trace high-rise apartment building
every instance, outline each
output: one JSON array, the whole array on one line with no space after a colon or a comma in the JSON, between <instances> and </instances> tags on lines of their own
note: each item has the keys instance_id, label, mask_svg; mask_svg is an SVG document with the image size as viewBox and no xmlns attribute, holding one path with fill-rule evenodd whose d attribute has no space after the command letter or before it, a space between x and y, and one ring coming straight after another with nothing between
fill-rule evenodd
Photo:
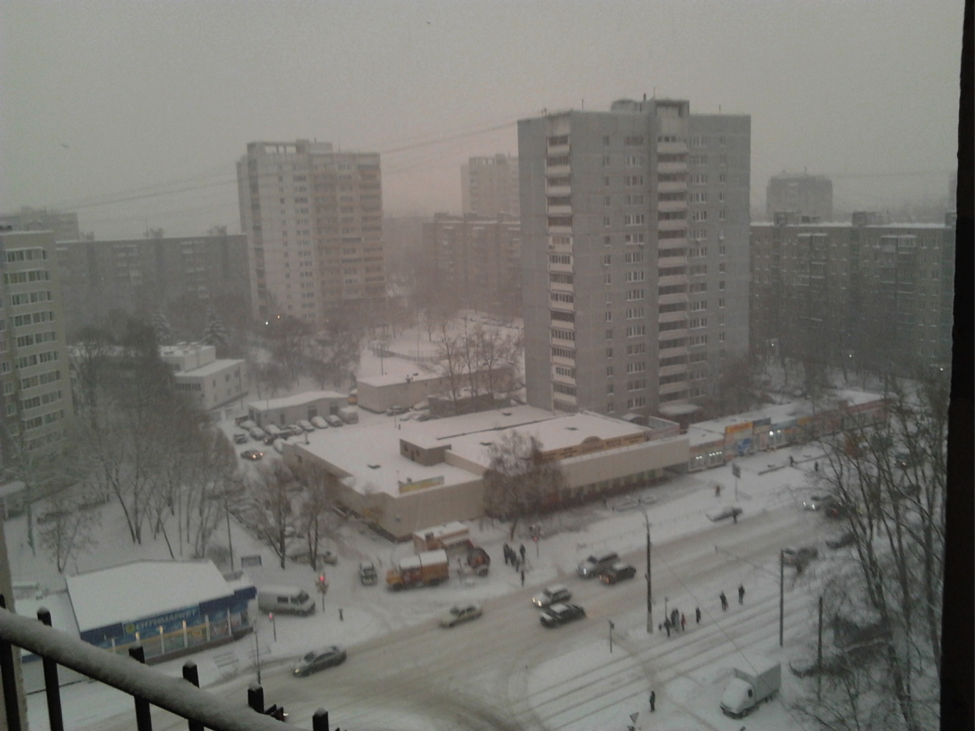
<instances>
[{"instance_id":1,"label":"high-rise apartment building","mask_svg":"<svg viewBox=\"0 0 975 732\"><path fill-rule=\"evenodd\" d=\"M590 410L606 414L679 414L709 400L727 358L748 352L750 116L691 115L688 101L625 100L614 103L609 112L565 111L519 122L519 140L526 387L530 405L565 411Z\"/></svg>"},{"instance_id":2,"label":"high-rise apartment building","mask_svg":"<svg viewBox=\"0 0 975 732\"><path fill-rule=\"evenodd\" d=\"M810 365L910 375L920 366L943 366L951 361L954 284L955 217L948 215L944 224L902 224L881 222L879 216L860 211L853 214L852 223L798 223L780 215L772 222L752 225L752 259L751 326L753 354L760 358L791 358Z\"/></svg>"},{"instance_id":3,"label":"high-rise apartment building","mask_svg":"<svg viewBox=\"0 0 975 732\"><path fill-rule=\"evenodd\" d=\"M255 318L263 319L286 314L311 322L322 320L337 308L350 304L369 306L381 302L385 296L385 269L382 236L382 202L379 154L335 151L331 144L299 140L291 143L249 142L246 154L237 165L242 230L248 237L252 305Z\"/></svg>"},{"instance_id":4,"label":"high-rise apartment building","mask_svg":"<svg viewBox=\"0 0 975 732\"><path fill-rule=\"evenodd\" d=\"M498 214L504 214L515 218L519 217L520 203L519 198L518 159L499 153L492 157L471 157L461 170L463 212L492 217Z\"/></svg>"},{"instance_id":5,"label":"high-rise apartment building","mask_svg":"<svg viewBox=\"0 0 975 732\"><path fill-rule=\"evenodd\" d=\"M460 307L488 311L500 316L519 316L521 312L521 234L519 222L504 216L484 217L471 214L460 216L437 213L432 222L423 223L423 249L425 266L431 277L431 285Z\"/></svg>"},{"instance_id":6,"label":"high-rise apartment building","mask_svg":"<svg viewBox=\"0 0 975 732\"><path fill-rule=\"evenodd\" d=\"M9 226L12 231L53 231L56 241L69 240L77 240L81 238L78 214L55 211L44 208L38 209L23 206L17 213L0 214L0 227Z\"/></svg>"},{"instance_id":7,"label":"high-rise apartment building","mask_svg":"<svg viewBox=\"0 0 975 732\"><path fill-rule=\"evenodd\" d=\"M0 458L4 467L23 457L42 457L57 450L66 438L73 419L72 402L60 290L55 255L54 233L50 231L28 232L1 231L0 236L0 267L4 268L0 293L0 384L2 388L2 410L0 414Z\"/></svg>"},{"instance_id":8,"label":"high-rise apartment building","mask_svg":"<svg viewBox=\"0 0 975 732\"><path fill-rule=\"evenodd\" d=\"M56 248L65 314L65 330L71 337L80 327L100 323L113 309L148 318L158 310L165 310L175 302L199 302L201 308L220 304L222 310L250 311L250 302L247 239L243 234L229 235L222 231L214 231L204 237L158 237L123 240L58 241Z\"/></svg>"},{"instance_id":9,"label":"high-rise apartment building","mask_svg":"<svg viewBox=\"0 0 975 732\"><path fill-rule=\"evenodd\" d=\"M768 220L772 221L777 212L788 212L797 215L807 221L833 221L833 189L832 182L828 177L803 173L799 174L782 173L771 177L766 189L766 209Z\"/></svg>"}]
</instances>

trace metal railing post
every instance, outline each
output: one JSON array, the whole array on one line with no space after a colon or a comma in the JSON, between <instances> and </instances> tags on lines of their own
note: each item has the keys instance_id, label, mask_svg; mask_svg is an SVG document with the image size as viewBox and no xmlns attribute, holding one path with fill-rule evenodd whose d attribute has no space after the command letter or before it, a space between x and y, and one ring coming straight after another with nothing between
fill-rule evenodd
<instances>
[{"instance_id":1,"label":"metal railing post","mask_svg":"<svg viewBox=\"0 0 975 732\"><path fill-rule=\"evenodd\" d=\"M194 686L198 688L200 686L198 669L196 663L192 661L187 661L184 665L182 671L183 678L188 681ZM203 723L194 719L188 719L188 729L192 731L202 731L204 727Z\"/></svg>"},{"instance_id":2,"label":"metal railing post","mask_svg":"<svg viewBox=\"0 0 975 732\"><path fill-rule=\"evenodd\" d=\"M314 732L327 732L329 729L329 716L328 711L323 708L319 708L314 714L312 719L313 729Z\"/></svg>"},{"instance_id":3,"label":"metal railing post","mask_svg":"<svg viewBox=\"0 0 975 732\"><path fill-rule=\"evenodd\" d=\"M49 720L49 726L51 730L64 730L57 662L45 655L42 659L45 690ZM38 619L46 626L52 627L52 617L50 611L43 607L38 609L37 614Z\"/></svg>"},{"instance_id":4,"label":"metal railing post","mask_svg":"<svg viewBox=\"0 0 975 732\"><path fill-rule=\"evenodd\" d=\"M251 709L261 714L265 714L264 699L264 694L263 687L257 684L251 684L248 688L248 704Z\"/></svg>"},{"instance_id":5,"label":"metal railing post","mask_svg":"<svg viewBox=\"0 0 975 732\"><path fill-rule=\"evenodd\" d=\"M2 673L2 685L6 714L7 728L11 730L23 729L19 706L19 698L15 674L15 669L12 644L7 640L0 638L0 673ZM6 609L7 605L5 596L0 593L0 608Z\"/></svg>"},{"instance_id":6,"label":"metal railing post","mask_svg":"<svg viewBox=\"0 0 975 732\"><path fill-rule=\"evenodd\" d=\"M150 705L146 699L137 695L133 695L135 707L137 727L138 730L152 730L152 723ZM135 644L128 649L129 656L141 664L145 664L145 652L142 644Z\"/></svg>"}]
</instances>

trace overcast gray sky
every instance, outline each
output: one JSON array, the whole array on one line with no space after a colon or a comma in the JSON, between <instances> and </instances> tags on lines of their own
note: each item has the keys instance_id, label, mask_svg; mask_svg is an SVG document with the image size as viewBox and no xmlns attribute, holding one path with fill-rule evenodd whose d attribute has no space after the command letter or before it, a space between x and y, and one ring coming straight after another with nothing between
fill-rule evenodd
<instances>
[{"instance_id":1,"label":"overcast gray sky","mask_svg":"<svg viewBox=\"0 0 975 732\"><path fill-rule=\"evenodd\" d=\"M517 152L516 120L561 108L606 109L615 98L651 96L688 99L693 113L744 113L752 116L752 203L762 207L769 176L784 169L832 175L838 204L867 209L894 208L907 198L946 198L956 148L963 1L640 2L406 2L247 2L226 0L170 2L0 2L0 211L47 206L79 211L82 227L103 238L142 235L148 225L174 235L201 233L215 223L240 231L234 166L249 141L319 139L352 150L381 152L386 213L460 211L460 166L469 156Z\"/></svg>"}]
</instances>

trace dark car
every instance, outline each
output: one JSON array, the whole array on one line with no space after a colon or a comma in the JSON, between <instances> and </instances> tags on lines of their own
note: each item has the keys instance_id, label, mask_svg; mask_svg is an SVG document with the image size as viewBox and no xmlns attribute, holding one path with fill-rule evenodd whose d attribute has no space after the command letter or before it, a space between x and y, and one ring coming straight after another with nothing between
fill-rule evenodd
<instances>
[{"instance_id":1,"label":"dark car","mask_svg":"<svg viewBox=\"0 0 975 732\"><path fill-rule=\"evenodd\" d=\"M802 547L797 549L787 548L782 551L782 562L787 566L804 566L810 561L818 557L818 549L815 547Z\"/></svg>"},{"instance_id":2,"label":"dark car","mask_svg":"<svg viewBox=\"0 0 975 732\"><path fill-rule=\"evenodd\" d=\"M728 506L716 513L708 516L711 521L716 522L730 518L737 519L737 517L743 513L743 509L736 506Z\"/></svg>"},{"instance_id":3,"label":"dark car","mask_svg":"<svg viewBox=\"0 0 975 732\"><path fill-rule=\"evenodd\" d=\"M636 568L631 565L624 563L616 563L599 575L599 580L605 584L614 584L620 581L631 579L636 576Z\"/></svg>"},{"instance_id":4,"label":"dark car","mask_svg":"<svg viewBox=\"0 0 975 732\"><path fill-rule=\"evenodd\" d=\"M252 450L246 450L240 453L240 456L245 459L254 461L262 459L264 457L264 453L260 451L251 449Z\"/></svg>"},{"instance_id":5,"label":"dark car","mask_svg":"<svg viewBox=\"0 0 975 732\"><path fill-rule=\"evenodd\" d=\"M836 500L829 494L822 494L818 495L811 495L808 499L804 500L802 505L805 510L818 511L822 509L826 506L831 504Z\"/></svg>"},{"instance_id":6,"label":"dark car","mask_svg":"<svg viewBox=\"0 0 975 732\"><path fill-rule=\"evenodd\" d=\"M300 677L343 663L347 657L346 651L342 646L334 645L323 649L307 653L298 661L293 670L293 675Z\"/></svg>"},{"instance_id":7,"label":"dark car","mask_svg":"<svg viewBox=\"0 0 975 732\"><path fill-rule=\"evenodd\" d=\"M544 612L540 613L540 621L543 626L548 627L556 627L575 620L585 617L585 611L581 606L572 604L556 604L551 606Z\"/></svg>"},{"instance_id":8,"label":"dark car","mask_svg":"<svg viewBox=\"0 0 975 732\"><path fill-rule=\"evenodd\" d=\"M846 531L844 533L830 539L826 540L826 546L831 549L839 549L850 545L855 542L855 534L851 531Z\"/></svg>"}]
</instances>

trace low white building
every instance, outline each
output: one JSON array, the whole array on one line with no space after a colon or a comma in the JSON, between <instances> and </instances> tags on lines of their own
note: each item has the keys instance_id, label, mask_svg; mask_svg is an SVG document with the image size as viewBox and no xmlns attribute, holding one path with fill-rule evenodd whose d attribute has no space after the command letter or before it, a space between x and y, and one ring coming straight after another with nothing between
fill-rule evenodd
<instances>
[{"instance_id":1,"label":"low white building","mask_svg":"<svg viewBox=\"0 0 975 732\"><path fill-rule=\"evenodd\" d=\"M199 344L182 344L174 346L160 346L160 358L173 369L176 390L190 395L199 407L207 411L241 398L247 394L246 383L245 361L238 359L217 359L215 346Z\"/></svg>"},{"instance_id":2,"label":"low white building","mask_svg":"<svg viewBox=\"0 0 975 732\"><path fill-rule=\"evenodd\" d=\"M248 404L248 417L261 427L271 423L280 426L296 423L300 420L309 420L315 416L337 415L340 408L348 406L348 395L330 391L309 391L286 397L256 401Z\"/></svg>"}]
</instances>

